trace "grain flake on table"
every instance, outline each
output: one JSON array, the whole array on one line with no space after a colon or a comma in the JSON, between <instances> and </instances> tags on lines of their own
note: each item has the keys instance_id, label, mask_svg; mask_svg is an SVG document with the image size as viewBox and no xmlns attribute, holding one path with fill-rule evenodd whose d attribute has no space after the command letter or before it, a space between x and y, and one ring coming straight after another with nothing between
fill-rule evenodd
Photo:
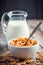
<instances>
[{"instance_id":1,"label":"grain flake on table","mask_svg":"<svg viewBox=\"0 0 43 65\"><path fill-rule=\"evenodd\" d=\"M0 65L43 65L43 53L39 52L37 52L36 61L33 59L19 59L14 57L10 52L6 52L5 54L0 55Z\"/></svg>"}]
</instances>

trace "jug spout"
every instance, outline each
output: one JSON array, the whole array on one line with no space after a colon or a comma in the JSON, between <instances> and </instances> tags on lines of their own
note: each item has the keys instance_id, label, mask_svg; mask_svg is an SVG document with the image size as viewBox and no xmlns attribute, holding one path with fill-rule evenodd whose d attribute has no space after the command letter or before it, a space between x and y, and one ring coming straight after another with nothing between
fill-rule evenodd
<instances>
[{"instance_id":1,"label":"jug spout","mask_svg":"<svg viewBox=\"0 0 43 65\"><path fill-rule=\"evenodd\" d=\"M17 11L11 11L7 14L12 21L12 19L15 20L22 20L26 18L27 16L27 12L23 11L15 10Z\"/></svg>"}]
</instances>

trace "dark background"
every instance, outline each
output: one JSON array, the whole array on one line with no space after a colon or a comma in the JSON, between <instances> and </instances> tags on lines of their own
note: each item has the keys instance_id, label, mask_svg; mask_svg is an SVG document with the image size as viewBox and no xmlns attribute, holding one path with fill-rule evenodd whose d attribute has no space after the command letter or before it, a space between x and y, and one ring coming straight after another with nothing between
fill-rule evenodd
<instances>
[{"instance_id":1,"label":"dark background","mask_svg":"<svg viewBox=\"0 0 43 65\"><path fill-rule=\"evenodd\" d=\"M22 10L27 11L28 15L28 18L26 19L43 19L43 0L0 0L0 19L1 21L1 17L3 13L7 11L7 12L13 10Z\"/></svg>"}]
</instances>

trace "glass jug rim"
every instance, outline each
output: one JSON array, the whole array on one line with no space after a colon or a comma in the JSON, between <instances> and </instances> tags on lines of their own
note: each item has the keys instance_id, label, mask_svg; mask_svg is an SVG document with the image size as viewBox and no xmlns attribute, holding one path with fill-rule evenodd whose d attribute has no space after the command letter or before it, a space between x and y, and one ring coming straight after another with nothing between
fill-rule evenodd
<instances>
[{"instance_id":1,"label":"glass jug rim","mask_svg":"<svg viewBox=\"0 0 43 65\"><path fill-rule=\"evenodd\" d=\"M28 17L26 16L28 15L26 11L19 10L15 10L13 11L9 11L7 15L10 17L13 15L24 15L24 17Z\"/></svg>"}]
</instances>

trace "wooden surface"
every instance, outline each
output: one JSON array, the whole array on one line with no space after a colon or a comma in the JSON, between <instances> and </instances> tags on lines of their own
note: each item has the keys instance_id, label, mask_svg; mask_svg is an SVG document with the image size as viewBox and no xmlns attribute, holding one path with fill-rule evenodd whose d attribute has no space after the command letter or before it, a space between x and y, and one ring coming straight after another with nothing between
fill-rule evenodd
<instances>
[{"instance_id":1,"label":"wooden surface","mask_svg":"<svg viewBox=\"0 0 43 65\"><path fill-rule=\"evenodd\" d=\"M41 47L39 46L39 48L43 52L43 32L41 32L40 28L35 32L35 34L33 35L34 38L39 40ZM33 29L41 21L43 22L43 20L29 20L27 22L29 27L30 33L32 32ZM3 34L3 32L2 32L1 24L0 24L0 42L2 42L4 46L5 45L6 46L7 44L6 44L6 36ZM41 48L42 47L42 48Z\"/></svg>"},{"instance_id":2,"label":"wooden surface","mask_svg":"<svg viewBox=\"0 0 43 65\"><path fill-rule=\"evenodd\" d=\"M27 58L29 59L20 59L16 58L9 52L6 53L1 55L0 56L0 65L43 65L43 53L39 52L37 52L37 54L35 58L36 59L29 58L31 59Z\"/></svg>"},{"instance_id":3,"label":"wooden surface","mask_svg":"<svg viewBox=\"0 0 43 65\"><path fill-rule=\"evenodd\" d=\"M43 0L0 0L0 21L1 19L1 15L2 17L3 13L8 12L12 10L23 10L27 12L28 14L28 19L43 19Z\"/></svg>"},{"instance_id":4,"label":"wooden surface","mask_svg":"<svg viewBox=\"0 0 43 65\"><path fill-rule=\"evenodd\" d=\"M33 36L34 39L38 39L40 43L38 53L38 57L37 55L36 60L32 59L20 59L14 58L14 57L10 52L10 56L7 48L6 36L3 34L2 30L1 25L0 23L0 44L1 42L0 47L0 65L43 65L43 32L41 32L40 28L37 30ZM28 20L27 22L29 27L30 33L31 33L33 29L40 21L41 20ZM2 44L2 45L1 46L1 44ZM41 46L40 47L40 45L41 45ZM3 55L3 53L4 53L4 54Z\"/></svg>"}]
</instances>

